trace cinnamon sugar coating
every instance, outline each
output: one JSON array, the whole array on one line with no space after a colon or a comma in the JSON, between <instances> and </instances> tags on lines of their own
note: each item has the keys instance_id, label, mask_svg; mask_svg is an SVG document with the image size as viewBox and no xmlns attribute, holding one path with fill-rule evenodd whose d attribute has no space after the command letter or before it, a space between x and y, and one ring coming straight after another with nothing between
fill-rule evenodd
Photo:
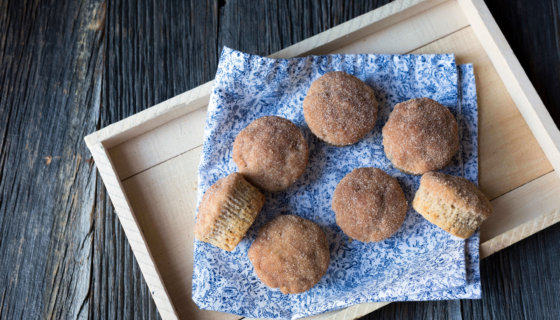
<instances>
[{"instance_id":1,"label":"cinnamon sugar coating","mask_svg":"<svg viewBox=\"0 0 560 320\"><path fill-rule=\"evenodd\" d=\"M285 189L295 182L304 172L308 161L308 145L299 128L289 120L275 116L266 116L257 119L251 123L238 134L233 144L233 159L239 170L247 180L256 186L269 191L280 191Z\"/></svg>"},{"instance_id":2,"label":"cinnamon sugar coating","mask_svg":"<svg viewBox=\"0 0 560 320\"><path fill-rule=\"evenodd\" d=\"M294 215L282 215L269 222L260 229L257 237L249 249L248 256L253 265L257 275L265 285L274 288L279 288L282 293L287 294L301 293L310 289L319 281L326 272L329 264L330 258L328 243L324 232L318 225L310 221Z\"/></svg>"},{"instance_id":3,"label":"cinnamon sugar coating","mask_svg":"<svg viewBox=\"0 0 560 320\"><path fill-rule=\"evenodd\" d=\"M311 84L303 103L304 117L311 131L322 140L333 145L342 146L354 144L360 140L374 128L377 116L378 106L373 89L357 78L344 72L339 71L326 73Z\"/></svg>"},{"instance_id":4,"label":"cinnamon sugar coating","mask_svg":"<svg viewBox=\"0 0 560 320\"><path fill-rule=\"evenodd\" d=\"M336 215L336 221L345 234L354 239L364 242L376 242L387 238L394 234L401 226L405 218L408 205L404 193L397 180L378 168L357 168L345 176L338 184L333 195L332 207Z\"/></svg>"},{"instance_id":5,"label":"cinnamon sugar coating","mask_svg":"<svg viewBox=\"0 0 560 320\"><path fill-rule=\"evenodd\" d=\"M382 131L383 135L383 144L386 155L395 167L407 173L416 174L422 174L426 172L440 169L446 166L459 149L459 139L457 122L451 112L444 106L429 98L417 98L400 103L396 105Z\"/></svg>"}]
</instances>

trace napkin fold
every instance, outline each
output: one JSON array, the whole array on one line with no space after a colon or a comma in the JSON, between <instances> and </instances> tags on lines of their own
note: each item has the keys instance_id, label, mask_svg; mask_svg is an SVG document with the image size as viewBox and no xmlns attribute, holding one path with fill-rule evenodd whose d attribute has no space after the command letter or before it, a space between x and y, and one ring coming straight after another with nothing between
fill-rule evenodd
<instances>
[{"instance_id":1,"label":"napkin fold","mask_svg":"<svg viewBox=\"0 0 560 320\"><path fill-rule=\"evenodd\" d=\"M466 241L452 236L424 219L409 206L405 221L395 235L379 243L364 243L350 240L336 224L334 213L331 208L332 195L337 184L346 174L359 167L376 167L384 170L399 181L410 205L421 177L405 174L393 167L383 151L381 130L395 104L412 98L429 97L448 107L459 121L462 149L442 172L462 176L476 182L478 174L477 143L477 115L476 92L472 65L456 66L453 54L415 55L392 55L370 54L313 56L288 59L271 59L223 48L209 105L199 172L198 203L206 190L219 179L237 170L232 158L232 145L237 134L252 121L265 115L277 115L293 121L301 130L309 146L309 164L303 176L292 186L283 192L267 193L264 207L246 236L233 252L226 252L206 243L195 240L192 298L200 308L221 311L249 317L280 318L298 318L345 307L362 302L480 298L480 284L478 248L478 232ZM285 295L260 283L247 256L247 252L260 227L278 215L287 213L299 215L320 225L327 235L332 259L326 274L311 290L301 294ZM329 71L344 71L357 77L373 88L379 103L378 119L375 128L362 140L353 146L337 147L327 145L312 134L304 121L302 103L308 88L315 79Z\"/></svg>"}]
</instances>

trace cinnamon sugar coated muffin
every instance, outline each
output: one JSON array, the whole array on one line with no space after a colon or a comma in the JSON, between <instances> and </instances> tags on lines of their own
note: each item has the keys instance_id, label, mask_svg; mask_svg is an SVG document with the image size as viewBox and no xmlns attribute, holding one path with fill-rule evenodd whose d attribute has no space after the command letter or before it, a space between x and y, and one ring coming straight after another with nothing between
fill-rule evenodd
<instances>
[{"instance_id":1,"label":"cinnamon sugar coated muffin","mask_svg":"<svg viewBox=\"0 0 560 320\"><path fill-rule=\"evenodd\" d=\"M394 234L401 226L405 218L408 204L404 194L397 180L378 168L357 168L345 176L338 184L333 195L332 207L336 215L336 222L346 235L354 239L364 242L376 242L387 238Z\"/></svg>"},{"instance_id":2,"label":"cinnamon sugar coated muffin","mask_svg":"<svg viewBox=\"0 0 560 320\"><path fill-rule=\"evenodd\" d=\"M492 213L492 207L489 201L479 189L472 183L465 178L448 175L436 172L428 172L421 177L419 190L416 193L412 204L413 208L429 221L453 235L465 239L470 237L487 217Z\"/></svg>"},{"instance_id":3,"label":"cinnamon sugar coated muffin","mask_svg":"<svg viewBox=\"0 0 560 320\"><path fill-rule=\"evenodd\" d=\"M359 141L374 128L377 116L378 106L373 89L357 78L344 72L338 71L326 73L311 84L303 103L303 108L305 120L311 130L317 137L326 142L338 146L350 145Z\"/></svg>"},{"instance_id":4,"label":"cinnamon sugar coated muffin","mask_svg":"<svg viewBox=\"0 0 560 320\"><path fill-rule=\"evenodd\" d=\"M386 155L396 168L404 172L414 174L422 174L426 172L440 169L447 165L459 149L459 139L457 122L451 112L444 106L429 98L418 98L409 100L396 105L391 113L387 122L382 130L383 136L383 144Z\"/></svg>"},{"instance_id":5,"label":"cinnamon sugar coated muffin","mask_svg":"<svg viewBox=\"0 0 560 320\"><path fill-rule=\"evenodd\" d=\"M206 191L199 206L196 224L195 225L195 236L198 240L210 243L224 250L231 251L236 247L254 221L264 203L264 196L260 191L245 180L241 174L237 173L233 173L219 180Z\"/></svg>"},{"instance_id":6,"label":"cinnamon sugar coated muffin","mask_svg":"<svg viewBox=\"0 0 560 320\"><path fill-rule=\"evenodd\" d=\"M233 159L239 170L247 180L256 186L269 191L280 191L285 189L295 182L304 172L308 161L308 145L299 128L289 120L275 116L266 116L257 119L251 123L238 134L233 144Z\"/></svg>"},{"instance_id":7,"label":"cinnamon sugar coated muffin","mask_svg":"<svg viewBox=\"0 0 560 320\"><path fill-rule=\"evenodd\" d=\"M248 255L257 275L264 284L273 288L279 288L283 294L292 294L304 292L313 287L323 276L326 272L330 261L330 254L327 240L324 231L316 224L303 218L293 215L282 215L269 222L260 229L257 237L249 249Z\"/></svg>"}]
</instances>

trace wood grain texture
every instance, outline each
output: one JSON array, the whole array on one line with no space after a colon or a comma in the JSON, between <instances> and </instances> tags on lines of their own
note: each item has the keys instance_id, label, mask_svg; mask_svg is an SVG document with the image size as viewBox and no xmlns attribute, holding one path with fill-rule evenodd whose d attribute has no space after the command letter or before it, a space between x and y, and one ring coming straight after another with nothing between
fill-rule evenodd
<instances>
[{"instance_id":1,"label":"wood grain texture","mask_svg":"<svg viewBox=\"0 0 560 320\"><path fill-rule=\"evenodd\" d=\"M105 21L105 6L103 2L94 0L72 1L4 1L0 2L0 206L0 318L9 319L76 318L86 317L90 310L90 280L93 270L93 242L96 236L90 227L101 207L110 205L101 199L102 187L81 137L97 127L100 105L99 93L102 85Z\"/></svg>"},{"instance_id":2,"label":"wood grain texture","mask_svg":"<svg viewBox=\"0 0 560 320\"><path fill-rule=\"evenodd\" d=\"M390 2L389 0L357 1L332 0L320 1L288 0L290 1L276 0L272 1L262 1L259 6L250 1L227 1L220 11L219 45L231 47L236 49L261 55L269 55L291 45L314 35ZM253 18L247 20L248 16Z\"/></svg>"},{"instance_id":3,"label":"wood grain texture","mask_svg":"<svg viewBox=\"0 0 560 320\"><path fill-rule=\"evenodd\" d=\"M101 111L101 127L115 122L212 79L217 65L217 45L216 41L218 5L217 1L193 1L189 2L153 1L112 1L108 3L106 27L106 60L102 100L105 107ZM90 312L94 319L106 315L110 318L155 318L159 316L121 228L113 210L105 210L104 222L119 228L98 244L107 250L101 257L103 261L93 263L100 268L91 282L95 292L101 293ZM114 275L120 282L107 284L105 278ZM99 312L107 309L106 313Z\"/></svg>"},{"instance_id":4,"label":"wood grain texture","mask_svg":"<svg viewBox=\"0 0 560 320\"><path fill-rule=\"evenodd\" d=\"M128 318L157 319L158 313L112 206L83 142L84 135L212 79L222 45L263 55L269 54L375 8L389 1L345 1L341 0L289 1L273 0L258 2L243 0L188 1L118 0L105 2L98 0L62 1L0 0L0 318ZM559 249L560 228L557 224L481 262L484 299L471 301L393 303L365 317L369 319L406 318L451 318L480 319L553 318L560 313L557 294L560 289ZM556 123L560 123L560 94L557 89L560 75L560 39L558 0L544 0L536 3L525 1L488 0L487 4Z\"/></svg>"}]
</instances>

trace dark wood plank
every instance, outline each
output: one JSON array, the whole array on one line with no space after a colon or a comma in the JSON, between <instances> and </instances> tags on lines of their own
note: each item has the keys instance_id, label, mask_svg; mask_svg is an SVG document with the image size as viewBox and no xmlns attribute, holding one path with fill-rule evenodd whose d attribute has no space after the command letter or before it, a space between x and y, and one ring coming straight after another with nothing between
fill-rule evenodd
<instances>
[{"instance_id":1,"label":"dark wood plank","mask_svg":"<svg viewBox=\"0 0 560 320\"><path fill-rule=\"evenodd\" d=\"M100 112L100 127L106 126L208 81L214 78L218 58L217 41L218 1L166 1L108 1L106 28L106 52L102 96L103 107ZM97 220L93 227L95 238L92 265L93 271L90 283L90 317L97 318L125 319L130 318L152 319L160 317L113 209L102 186L98 186L98 209L96 215Z\"/></svg>"},{"instance_id":2,"label":"dark wood plank","mask_svg":"<svg viewBox=\"0 0 560 320\"><path fill-rule=\"evenodd\" d=\"M261 55L268 55L348 20L358 16L390 2L389 0L352 1L338 0L307 1L303 0L281 0L261 1L258 6L252 1L240 0L242 1L227 1L220 11L219 47L226 46L243 51Z\"/></svg>"},{"instance_id":3,"label":"dark wood plank","mask_svg":"<svg viewBox=\"0 0 560 320\"><path fill-rule=\"evenodd\" d=\"M0 147L0 318L7 319L72 318L87 315L86 303L89 295L88 278L91 273L92 237L90 230L95 204L96 172L82 139L85 134L95 129L98 121L103 56L104 4L99 0L65 1L21 1L2 1L0 5Z\"/></svg>"},{"instance_id":4,"label":"dark wood plank","mask_svg":"<svg viewBox=\"0 0 560 320\"><path fill-rule=\"evenodd\" d=\"M107 25L107 53L104 100L107 105L102 114L102 126L112 123L213 79L217 65L217 1L153 1L149 0L137 1L122 1L109 2Z\"/></svg>"},{"instance_id":5,"label":"dark wood plank","mask_svg":"<svg viewBox=\"0 0 560 320\"><path fill-rule=\"evenodd\" d=\"M560 81L560 2L556 0L528 1L487 0L486 3L524 69L555 122L560 127L560 95L557 88Z\"/></svg>"},{"instance_id":6,"label":"dark wood plank","mask_svg":"<svg viewBox=\"0 0 560 320\"><path fill-rule=\"evenodd\" d=\"M153 1L123 3L111 2L108 9L103 1L78 1L35 2L5 1L0 4L0 28L2 35L0 44L1 88L0 113L1 133L0 182L1 197L0 208L0 318L72 318L88 316L94 318L157 318L157 311L98 175L83 142L86 134L211 79L217 63L217 5L216 1L167 4L159 5Z\"/></svg>"}]
</instances>

